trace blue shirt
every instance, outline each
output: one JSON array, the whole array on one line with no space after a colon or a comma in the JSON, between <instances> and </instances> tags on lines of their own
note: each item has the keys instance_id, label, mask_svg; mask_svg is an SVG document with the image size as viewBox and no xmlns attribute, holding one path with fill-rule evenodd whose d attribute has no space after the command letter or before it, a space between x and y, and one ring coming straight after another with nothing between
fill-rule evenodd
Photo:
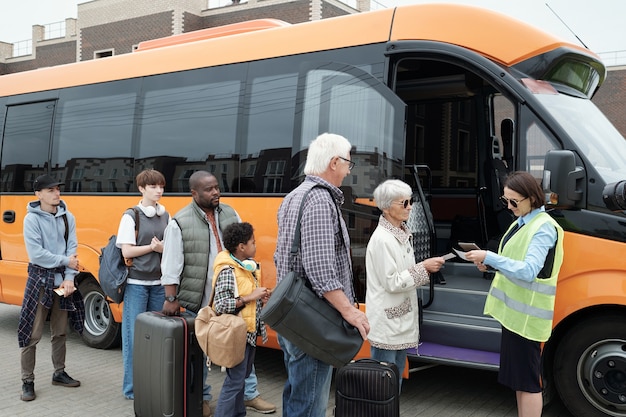
<instances>
[{"instance_id":1,"label":"blue shirt","mask_svg":"<svg viewBox=\"0 0 626 417\"><path fill-rule=\"evenodd\" d=\"M549 223L544 223L538 230L532 238L524 260L522 261L513 260L487 250L485 259L483 263L496 269L505 276L531 282L535 279L543 267L549 250L555 245L557 238L557 232L553 226ZM539 213L546 209L542 206L517 219L518 224L521 226L529 222Z\"/></svg>"}]
</instances>

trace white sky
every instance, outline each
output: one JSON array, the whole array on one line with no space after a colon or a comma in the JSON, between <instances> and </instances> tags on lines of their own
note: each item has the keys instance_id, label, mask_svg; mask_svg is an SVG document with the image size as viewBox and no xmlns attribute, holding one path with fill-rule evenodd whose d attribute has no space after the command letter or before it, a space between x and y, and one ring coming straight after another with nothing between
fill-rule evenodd
<instances>
[{"instance_id":1,"label":"white sky","mask_svg":"<svg viewBox=\"0 0 626 417\"><path fill-rule=\"evenodd\" d=\"M552 33L576 42L576 39L559 18L594 52L601 53L626 50L626 1L620 0L372 0L387 6L406 4L441 2L470 4L492 9L518 18ZM67 18L77 16L77 4L87 2L84 0L0 0L0 41L11 43L31 39L32 25L41 24L41 25L63 21Z\"/></svg>"}]
</instances>

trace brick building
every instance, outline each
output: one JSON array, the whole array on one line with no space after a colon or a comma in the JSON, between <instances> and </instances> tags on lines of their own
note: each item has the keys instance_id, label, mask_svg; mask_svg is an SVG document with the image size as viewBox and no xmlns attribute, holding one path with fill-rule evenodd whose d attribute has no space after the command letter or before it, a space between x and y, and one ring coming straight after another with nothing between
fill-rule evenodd
<instances>
[{"instance_id":1,"label":"brick building","mask_svg":"<svg viewBox=\"0 0 626 417\"><path fill-rule=\"evenodd\" d=\"M234 0L222 7L207 8L207 0L95 0L77 5L77 19L65 19L65 36L46 38L44 26L34 25L32 32L32 54L13 56L14 45L0 41L0 75L73 62L89 60L132 52L137 45L143 41L254 19L265 18L279 19L291 23L300 23L370 10L371 5L376 3L369 0L356 0L354 8L339 0L249 0L245 2ZM609 67L607 79L593 101L613 123L622 135L626 137L626 119L624 115L626 99L626 66Z\"/></svg>"},{"instance_id":2,"label":"brick building","mask_svg":"<svg viewBox=\"0 0 626 417\"><path fill-rule=\"evenodd\" d=\"M356 0L356 9L339 0L250 0L243 2L236 0L222 7L207 8L207 0L95 0L77 5L77 19L65 19L65 36L49 38L45 37L45 26L33 25L32 54L14 56L14 45L0 41L0 75L67 63L88 60L132 52L139 42L253 19L272 18L294 23L317 20L369 10L370 0Z\"/></svg>"},{"instance_id":3,"label":"brick building","mask_svg":"<svg viewBox=\"0 0 626 417\"><path fill-rule=\"evenodd\" d=\"M606 116L623 136L626 138L626 66L616 66L608 68L606 80L592 100L596 105Z\"/></svg>"}]
</instances>

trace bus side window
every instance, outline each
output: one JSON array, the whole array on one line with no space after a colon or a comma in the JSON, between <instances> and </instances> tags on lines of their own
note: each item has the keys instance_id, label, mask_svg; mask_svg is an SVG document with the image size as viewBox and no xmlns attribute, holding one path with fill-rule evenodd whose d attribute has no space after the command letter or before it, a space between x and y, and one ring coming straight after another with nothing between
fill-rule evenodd
<instances>
[{"instance_id":1,"label":"bus side window","mask_svg":"<svg viewBox=\"0 0 626 417\"><path fill-rule=\"evenodd\" d=\"M519 138L522 140L522 148L525 153L525 170L529 172L536 178L540 180L543 174L545 160L545 156L548 151L561 148L553 137L537 122L533 121Z\"/></svg>"},{"instance_id":2,"label":"bus side window","mask_svg":"<svg viewBox=\"0 0 626 417\"><path fill-rule=\"evenodd\" d=\"M22 105L8 106L7 111L2 150L1 177L0 190L4 192L31 192L33 179L44 173L49 161L49 145L51 134L51 130L55 107L55 101L47 101ZM55 178L65 182L64 170L50 173Z\"/></svg>"}]
</instances>

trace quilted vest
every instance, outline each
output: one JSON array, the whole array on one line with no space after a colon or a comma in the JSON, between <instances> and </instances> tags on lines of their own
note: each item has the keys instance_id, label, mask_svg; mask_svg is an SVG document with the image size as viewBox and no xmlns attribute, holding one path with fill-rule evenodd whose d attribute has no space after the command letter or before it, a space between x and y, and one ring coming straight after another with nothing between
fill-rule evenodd
<instances>
[{"instance_id":1,"label":"quilted vest","mask_svg":"<svg viewBox=\"0 0 626 417\"><path fill-rule=\"evenodd\" d=\"M205 288L209 265L210 240L211 232L210 226L203 211L193 200L189 205L180 210L174 217L181 230L183 243L184 265L178 290L178 298L181 306L195 313L200 309ZM228 225L238 221L238 217L234 209L221 203L218 209L219 227L221 231Z\"/></svg>"},{"instance_id":2,"label":"quilted vest","mask_svg":"<svg viewBox=\"0 0 626 417\"><path fill-rule=\"evenodd\" d=\"M259 268L254 272L256 279L251 272L246 270L229 256L231 255L226 249L218 254L215 260L213 282L213 289L214 291L218 274L225 268L231 267L234 273L239 296L245 296L253 292L261 278ZM252 302L248 302L241 311L242 317L246 323L248 333L252 333L256 332L256 301Z\"/></svg>"}]
</instances>

